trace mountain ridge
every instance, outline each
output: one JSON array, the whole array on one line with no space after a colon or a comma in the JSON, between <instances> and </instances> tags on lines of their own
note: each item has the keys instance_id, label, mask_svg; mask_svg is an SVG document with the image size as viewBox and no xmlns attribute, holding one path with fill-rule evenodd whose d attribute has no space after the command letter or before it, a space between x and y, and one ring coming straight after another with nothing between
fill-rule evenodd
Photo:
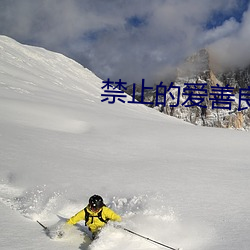
<instances>
[{"instance_id":1,"label":"mountain ridge","mask_svg":"<svg viewBox=\"0 0 250 250\"><path fill-rule=\"evenodd\" d=\"M193 54L177 67L176 72L176 78L172 83L175 88L180 87L180 93L173 94L176 100L178 98L177 94L179 94L180 104L178 107L173 107L173 99L166 95L166 101L163 105L155 106L156 94L156 86L155 84L153 90L147 90L145 93L145 102L152 102L155 104L149 106L155 108L164 113L181 119L196 125L214 127L231 128L236 129L249 130L250 126L250 108L238 111L239 101L238 97L240 88L247 88L250 84L250 65L244 68L228 68L226 69L216 63L214 57L210 52L209 49L201 49L201 50ZM212 102L209 97L216 86L234 88L232 94L235 95L235 101L231 101L231 109L228 111L225 106L221 106L221 109L216 109L212 108ZM198 84L206 90L207 94L201 105L192 105L193 103L189 102L190 107L181 105L186 102L185 101L184 95L186 95L185 91L186 83ZM137 97L140 101L140 91L142 91L139 84L137 87ZM132 89L131 87L127 89L130 96L132 93ZM170 83L164 83L169 91ZM197 95L200 90L192 92ZM206 106L206 108L199 107L201 106Z\"/></svg>"}]
</instances>

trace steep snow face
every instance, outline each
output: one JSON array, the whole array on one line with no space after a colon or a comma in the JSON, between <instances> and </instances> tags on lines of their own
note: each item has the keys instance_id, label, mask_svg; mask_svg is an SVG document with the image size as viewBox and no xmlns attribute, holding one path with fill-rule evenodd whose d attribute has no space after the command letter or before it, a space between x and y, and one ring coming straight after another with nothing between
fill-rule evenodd
<instances>
[{"instance_id":1,"label":"steep snow face","mask_svg":"<svg viewBox=\"0 0 250 250\"><path fill-rule=\"evenodd\" d=\"M86 102L93 102L100 99L100 80L96 77L94 77L92 73L75 62L59 54L49 52L41 48L22 46L6 37L1 37L0 46L0 67L1 77L0 81L2 102L1 111L3 112L8 108L9 113L1 117L7 121L16 122L23 125L52 130L78 133L82 132L88 128L87 124L77 119L73 119L72 110L67 107L71 105L73 101L67 100L69 92L72 97L80 99L82 105ZM60 103L65 103L65 109L49 104ZM91 79L95 78L98 83L92 84Z\"/></svg>"},{"instance_id":2,"label":"steep snow face","mask_svg":"<svg viewBox=\"0 0 250 250\"><path fill-rule=\"evenodd\" d=\"M161 247L109 225L101 233L99 238L92 244L85 235L86 229L83 222L67 231L64 238L51 240L42 232L41 228L35 221L40 220L53 229L65 222L56 215L67 219L87 204L89 196L95 193L102 195L106 204L123 217L122 225L138 233L173 247L181 247L186 250L239 249L249 250L250 187L249 154L249 133L218 129L212 129L194 126L141 105L102 102L102 80L75 62L61 55L39 48L24 46L9 38L0 36L0 43L0 190L1 232L0 245L5 249L87 249L97 250L112 249L162 249ZM18 238L12 241L8 240L13 234Z\"/></svg>"}]
</instances>

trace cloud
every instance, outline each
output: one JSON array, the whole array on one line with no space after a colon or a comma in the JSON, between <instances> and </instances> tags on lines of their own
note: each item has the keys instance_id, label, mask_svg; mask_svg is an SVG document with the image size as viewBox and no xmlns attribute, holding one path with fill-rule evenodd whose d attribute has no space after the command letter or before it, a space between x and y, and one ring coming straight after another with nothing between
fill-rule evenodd
<instances>
[{"instance_id":1,"label":"cloud","mask_svg":"<svg viewBox=\"0 0 250 250\"><path fill-rule=\"evenodd\" d=\"M250 63L250 58L249 54L250 48L250 8L243 14L242 22L235 25L235 28L232 28L232 32L225 32L228 34L223 37L214 41L214 42L210 44L210 50L213 55L214 59L216 60L219 65L224 65L224 67L247 67ZM220 29L225 31L227 28L225 23Z\"/></svg>"},{"instance_id":2,"label":"cloud","mask_svg":"<svg viewBox=\"0 0 250 250\"><path fill-rule=\"evenodd\" d=\"M220 51L223 44L230 47L239 42L231 34L238 34L242 39L250 33L247 29L247 12L241 24L234 18L228 18L222 23L212 29L207 30L206 25L214 17L213 13L221 13L228 17L233 16L234 11L239 9L238 0L209 0L182 0L178 1L172 0L126 0L74 0L70 1L64 0L53 0L35 1L29 0L15 1L1 0L0 5L0 33L10 36L22 42L41 46L64 54L75 59L104 79L110 78L116 81L121 78L131 84L145 78L147 84L157 83L165 78L182 59L199 49L212 44L214 51ZM246 43L243 48L248 48Z\"/></svg>"},{"instance_id":3,"label":"cloud","mask_svg":"<svg viewBox=\"0 0 250 250\"><path fill-rule=\"evenodd\" d=\"M233 34L239 30L240 26L240 25L233 17L228 20L224 21L224 23L220 26L216 26L218 27L208 30L204 31L204 33L202 37L201 35L200 43L203 44L210 44L214 42L218 41Z\"/></svg>"}]
</instances>

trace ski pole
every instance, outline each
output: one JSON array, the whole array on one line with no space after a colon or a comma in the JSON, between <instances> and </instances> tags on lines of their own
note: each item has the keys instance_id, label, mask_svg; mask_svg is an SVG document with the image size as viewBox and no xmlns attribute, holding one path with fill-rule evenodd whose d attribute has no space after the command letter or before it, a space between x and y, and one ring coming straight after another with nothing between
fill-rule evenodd
<instances>
[{"instance_id":1,"label":"ski pole","mask_svg":"<svg viewBox=\"0 0 250 250\"><path fill-rule=\"evenodd\" d=\"M42 223L37 220L37 223L43 227L45 231L49 229L48 228L42 224Z\"/></svg>"},{"instance_id":2,"label":"ski pole","mask_svg":"<svg viewBox=\"0 0 250 250\"><path fill-rule=\"evenodd\" d=\"M167 248L173 250L181 250L178 248L174 248L166 245L162 243L156 241L144 236L130 230L125 228L121 228L124 230L130 233L145 239L152 242Z\"/></svg>"}]
</instances>

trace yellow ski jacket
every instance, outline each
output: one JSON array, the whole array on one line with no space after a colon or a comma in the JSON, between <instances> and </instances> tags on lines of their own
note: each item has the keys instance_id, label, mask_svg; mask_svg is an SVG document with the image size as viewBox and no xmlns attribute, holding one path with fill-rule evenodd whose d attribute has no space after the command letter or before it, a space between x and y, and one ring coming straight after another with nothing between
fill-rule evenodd
<instances>
[{"instance_id":1,"label":"yellow ski jacket","mask_svg":"<svg viewBox=\"0 0 250 250\"><path fill-rule=\"evenodd\" d=\"M92 233L95 233L107 223L103 222L109 220L121 222L121 217L112 210L109 208L105 206L103 206L99 211L95 212L91 211L88 207L85 208L89 214L89 216L88 221L85 221L86 224ZM67 221L67 224L69 224L73 225L80 221L81 220L85 220L85 210L83 209L73 216ZM100 220L98 217L98 214L99 216L101 211L101 218L104 220L104 221Z\"/></svg>"}]
</instances>

